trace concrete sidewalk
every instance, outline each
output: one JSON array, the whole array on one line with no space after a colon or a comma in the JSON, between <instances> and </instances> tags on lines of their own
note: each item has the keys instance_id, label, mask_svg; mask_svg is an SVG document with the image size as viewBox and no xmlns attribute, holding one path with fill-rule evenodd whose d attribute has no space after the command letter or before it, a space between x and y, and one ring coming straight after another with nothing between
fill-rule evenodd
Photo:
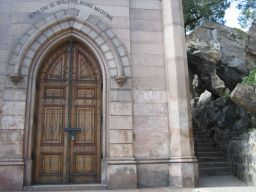
<instances>
[{"instance_id":1,"label":"concrete sidewalk","mask_svg":"<svg viewBox=\"0 0 256 192\"><path fill-rule=\"evenodd\" d=\"M153 188L122 190L87 190L86 192L114 192L256 192L256 186L247 186L246 183L245 183L233 176L215 176L211 177L206 177L200 178L199 183L199 187L197 188L173 188L169 187L159 188ZM80 190L82 191L71 191L74 192L85 192L85 191Z\"/></svg>"},{"instance_id":2,"label":"concrete sidewalk","mask_svg":"<svg viewBox=\"0 0 256 192\"><path fill-rule=\"evenodd\" d=\"M250 186L246 186L248 185L237 178L233 176L213 176L211 177L206 177L200 178L199 183L199 188L194 189L191 191L196 192L256 192L256 187Z\"/></svg>"}]
</instances>

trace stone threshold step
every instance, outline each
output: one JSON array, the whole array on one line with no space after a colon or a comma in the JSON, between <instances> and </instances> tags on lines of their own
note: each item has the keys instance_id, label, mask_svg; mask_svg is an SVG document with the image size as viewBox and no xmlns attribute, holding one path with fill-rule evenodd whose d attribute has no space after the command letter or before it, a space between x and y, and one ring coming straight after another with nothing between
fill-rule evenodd
<instances>
[{"instance_id":1,"label":"stone threshold step","mask_svg":"<svg viewBox=\"0 0 256 192\"><path fill-rule=\"evenodd\" d=\"M210 171L208 170L214 171L212 170L216 171L220 171L218 170L225 171L231 171L232 170L231 167L208 167L210 168L206 167L208 168L199 168L199 171Z\"/></svg>"},{"instance_id":2,"label":"stone threshold step","mask_svg":"<svg viewBox=\"0 0 256 192\"><path fill-rule=\"evenodd\" d=\"M224 171L220 172L199 172L199 177L203 177L216 176L231 176L232 175L232 171Z\"/></svg>"},{"instance_id":3,"label":"stone threshold step","mask_svg":"<svg viewBox=\"0 0 256 192\"><path fill-rule=\"evenodd\" d=\"M212 141L203 139L199 139L201 140L196 140L193 142L198 143L209 143L214 144Z\"/></svg>"},{"instance_id":4,"label":"stone threshold step","mask_svg":"<svg viewBox=\"0 0 256 192\"><path fill-rule=\"evenodd\" d=\"M107 188L105 184L70 184L66 185L38 185L24 186L24 191L71 191L88 190L106 190L106 188Z\"/></svg>"},{"instance_id":5,"label":"stone threshold step","mask_svg":"<svg viewBox=\"0 0 256 192\"><path fill-rule=\"evenodd\" d=\"M197 152L199 150L203 150L203 151L207 150L212 151L219 151L217 148L211 145L198 145L196 146Z\"/></svg>"},{"instance_id":6,"label":"stone threshold step","mask_svg":"<svg viewBox=\"0 0 256 192\"><path fill-rule=\"evenodd\" d=\"M194 139L211 139L211 137L209 137L203 133L194 133L193 135Z\"/></svg>"},{"instance_id":7,"label":"stone threshold step","mask_svg":"<svg viewBox=\"0 0 256 192\"><path fill-rule=\"evenodd\" d=\"M198 157L198 159L199 163L204 162L221 162L226 161L224 157Z\"/></svg>"},{"instance_id":8,"label":"stone threshold step","mask_svg":"<svg viewBox=\"0 0 256 192\"><path fill-rule=\"evenodd\" d=\"M211 147L216 148L214 144L212 143L196 143L196 146L199 147Z\"/></svg>"},{"instance_id":9,"label":"stone threshold step","mask_svg":"<svg viewBox=\"0 0 256 192\"><path fill-rule=\"evenodd\" d=\"M199 163L199 168L203 168L218 167L230 167L229 163L227 162L201 162L203 163Z\"/></svg>"},{"instance_id":10,"label":"stone threshold step","mask_svg":"<svg viewBox=\"0 0 256 192\"><path fill-rule=\"evenodd\" d=\"M197 152L197 156L200 157L224 157L225 154L217 151L209 151L207 152Z\"/></svg>"},{"instance_id":11,"label":"stone threshold step","mask_svg":"<svg viewBox=\"0 0 256 192\"><path fill-rule=\"evenodd\" d=\"M202 176L212 176L223 175L221 176L226 175L232 175L232 169L229 167L212 167L210 168L199 168L199 175Z\"/></svg>"}]
</instances>

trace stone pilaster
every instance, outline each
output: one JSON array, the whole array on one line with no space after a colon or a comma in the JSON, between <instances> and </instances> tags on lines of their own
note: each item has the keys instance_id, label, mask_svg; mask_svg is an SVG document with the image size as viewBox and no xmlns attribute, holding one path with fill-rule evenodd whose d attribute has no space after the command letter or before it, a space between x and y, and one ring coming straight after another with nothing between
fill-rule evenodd
<instances>
[{"instance_id":1,"label":"stone pilaster","mask_svg":"<svg viewBox=\"0 0 256 192\"><path fill-rule=\"evenodd\" d=\"M182 4L182 0L162 0L164 36L165 50L165 57L167 76L168 102L169 115L170 149L170 158L169 171L170 185L177 187L192 187L197 185L198 181L198 166L196 157L194 155L194 148L192 132L191 113L189 98L189 83L187 60L185 42L184 26Z\"/></svg>"},{"instance_id":2,"label":"stone pilaster","mask_svg":"<svg viewBox=\"0 0 256 192\"><path fill-rule=\"evenodd\" d=\"M109 189L119 189L121 188L126 189L137 188L137 174L133 151L133 146L132 123L132 102L119 102L110 102L110 113L111 115L109 121L109 130L110 128L109 137L109 151L107 163L107 185ZM114 95L118 95L119 90L112 90Z\"/></svg>"}]
</instances>

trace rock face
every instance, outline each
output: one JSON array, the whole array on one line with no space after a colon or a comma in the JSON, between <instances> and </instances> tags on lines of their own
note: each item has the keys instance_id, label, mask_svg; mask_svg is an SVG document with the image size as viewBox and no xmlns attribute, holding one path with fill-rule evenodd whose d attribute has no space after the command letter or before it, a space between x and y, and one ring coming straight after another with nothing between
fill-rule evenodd
<instances>
[{"instance_id":1,"label":"rock face","mask_svg":"<svg viewBox=\"0 0 256 192\"><path fill-rule=\"evenodd\" d=\"M256 23L253 23L249 31L248 35L248 39L246 49L246 58L247 66L250 70L251 69L255 68L256 62Z\"/></svg>"},{"instance_id":2,"label":"rock face","mask_svg":"<svg viewBox=\"0 0 256 192\"><path fill-rule=\"evenodd\" d=\"M187 36L187 50L189 66L191 78L191 84L193 116L193 127L212 139L216 147L225 153L232 165L233 171L237 176L249 184L256 184L256 165L255 161L256 131L253 133L247 131L254 126L256 121L251 114L256 113L256 95L255 88L250 87L240 84L244 76L248 75L249 71L256 68L256 24L253 24L248 34L239 30L209 22L207 22Z\"/></svg>"},{"instance_id":3,"label":"rock face","mask_svg":"<svg viewBox=\"0 0 256 192\"><path fill-rule=\"evenodd\" d=\"M208 102L203 105L200 105L193 110L193 126L203 132L207 135L211 137L220 150L225 151L227 150L228 141L239 136L247 130L247 128L251 126L251 121L250 117L244 109L236 105L228 99L224 97L219 98Z\"/></svg>"},{"instance_id":4,"label":"rock face","mask_svg":"<svg viewBox=\"0 0 256 192\"><path fill-rule=\"evenodd\" d=\"M251 87L240 84L238 84L234 90L233 90L231 94L231 98L237 105L242 106L248 111L254 113L256 113L256 91Z\"/></svg>"},{"instance_id":5,"label":"rock face","mask_svg":"<svg viewBox=\"0 0 256 192\"><path fill-rule=\"evenodd\" d=\"M248 38L248 34L242 31L236 29L232 29L225 26L210 22L205 22L203 25L187 36L186 40L187 44L187 49L189 65L191 72L198 75L201 86L210 91L214 94L220 96L224 95L226 89L232 90L235 88L236 84L242 81L242 76L248 74L249 69L254 66L247 66L246 57L246 46ZM256 67L256 64L253 65Z\"/></svg>"}]
</instances>

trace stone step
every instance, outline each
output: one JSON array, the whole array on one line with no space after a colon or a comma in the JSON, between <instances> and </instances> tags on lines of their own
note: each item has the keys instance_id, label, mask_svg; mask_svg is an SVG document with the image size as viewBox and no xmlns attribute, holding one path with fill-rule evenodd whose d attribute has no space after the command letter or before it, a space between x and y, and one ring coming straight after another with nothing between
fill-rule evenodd
<instances>
[{"instance_id":1,"label":"stone step","mask_svg":"<svg viewBox=\"0 0 256 192\"><path fill-rule=\"evenodd\" d=\"M228 175L232 175L232 171L230 167L213 167L209 168L199 168L199 176L219 176Z\"/></svg>"},{"instance_id":2,"label":"stone step","mask_svg":"<svg viewBox=\"0 0 256 192\"><path fill-rule=\"evenodd\" d=\"M215 148L211 146L200 146L196 147L196 149L197 153L202 152L206 152L217 151L216 148Z\"/></svg>"},{"instance_id":3,"label":"stone step","mask_svg":"<svg viewBox=\"0 0 256 192\"><path fill-rule=\"evenodd\" d=\"M213 142L211 138L208 138L204 132L199 130L194 130L193 133L194 135L194 139L196 154L198 158L199 166L199 174L201 177L204 176L217 176L228 175L232 175L232 170L228 162L224 159L225 154L223 152L219 152L217 148L215 147Z\"/></svg>"},{"instance_id":4,"label":"stone step","mask_svg":"<svg viewBox=\"0 0 256 192\"><path fill-rule=\"evenodd\" d=\"M195 146L200 147L211 147L215 149L217 149L213 143L196 143Z\"/></svg>"},{"instance_id":5,"label":"stone step","mask_svg":"<svg viewBox=\"0 0 256 192\"><path fill-rule=\"evenodd\" d=\"M199 136L199 137L203 136L201 137L207 137L208 139L207 133L201 132L193 132L193 136L195 137Z\"/></svg>"},{"instance_id":6,"label":"stone step","mask_svg":"<svg viewBox=\"0 0 256 192\"><path fill-rule=\"evenodd\" d=\"M106 188L107 188L105 184L71 184L67 185L40 185L24 186L24 191L76 191L93 190L106 190Z\"/></svg>"},{"instance_id":7,"label":"stone step","mask_svg":"<svg viewBox=\"0 0 256 192\"><path fill-rule=\"evenodd\" d=\"M223 153L216 151L202 152L198 152L197 150L197 156L200 157L224 157L225 156L224 153Z\"/></svg>"},{"instance_id":8,"label":"stone step","mask_svg":"<svg viewBox=\"0 0 256 192\"><path fill-rule=\"evenodd\" d=\"M194 137L194 139L195 141L200 140L209 140L207 141L212 142L212 139L204 136L198 136Z\"/></svg>"},{"instance_id":9,"label":"stone step","mask_svg":"<svg viewBox=\"0 0 256 192\"><path fill-rule=\"evenodd\" d=\"M213 143L196 143L196 146L199 147L214 147L212 148L216 149Z\"/></svg>"},{"instance_id":10,"label":"stone step","mask_svg":"<svg viewBox=\"0 0 256 192\"><path fill-rule=\"evenodd\" d=\"M226 161L224 157L199 157L198 155L198 159L199 163L204 162L223 162L224 161L225 162Z\"/></svg>"},{"instance_id":11,"label":"stone step","mask_svg":"<svg viewBox=\"0 0 256 192\"><path fill-rule=\"evenodd\" d=\"M214 143L210 140L212 139L197 139L194 141L198 144L212 143Z\"/></svg>"},{"instance_id":12,"label":"stone step","mask_svg":"<svg viewBox=\"0 0 256 192\"><path fill-rule=\"evenodd\" d=\"M203 162L199 164L199 168L203 168L218 167L230 167L229 163L224 161L222 162Z\"/></svg>"}]
</instances>

